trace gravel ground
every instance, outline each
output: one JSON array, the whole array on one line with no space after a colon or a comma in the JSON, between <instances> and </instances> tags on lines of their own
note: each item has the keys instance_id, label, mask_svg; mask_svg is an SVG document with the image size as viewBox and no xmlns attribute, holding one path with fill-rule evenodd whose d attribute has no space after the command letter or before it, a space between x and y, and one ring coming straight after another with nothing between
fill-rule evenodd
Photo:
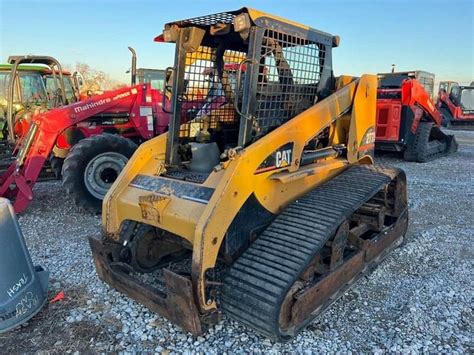
<instances>
[{"instance_id":1,"label":"gravel ground","mask_svg":"<svg viewBox=\"0 0 474 355\"><path fill-rule=\"evenodd\" d=\"M274 343L224 316L223 320L202 337L194 337L100 282L95 273L87 240L89 235L100 235L100 218L79 212L64 194L58 182L37 183L35 200L20 220L34 262L51 270L50 299L59 291L65 291L65 300L48 305L25 326L0 336L0 349L5 353L15 352L50 351L54 352L134 350L152 352L262 352L345 351L381 352L386 351L473 352L474 243L473 209L474 191L474 132L456 131L460 145L458 153L426 164L407 163L397 157L383 156L377 161L403 168L407 173L409 184L410 225L406 242L396 250L371 274L363 279L292 341L284 344Z\"/></svg>"}]
</instances>

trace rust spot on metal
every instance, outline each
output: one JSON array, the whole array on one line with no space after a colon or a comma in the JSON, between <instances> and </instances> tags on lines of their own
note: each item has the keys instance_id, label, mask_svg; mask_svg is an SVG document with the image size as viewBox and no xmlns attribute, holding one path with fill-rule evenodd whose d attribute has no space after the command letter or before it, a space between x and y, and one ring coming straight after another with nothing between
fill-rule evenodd
<instances>
[{"instance_id":1,"label":"rust spot on metal","mask_svg":"<svg viewBox=\"0 0 474 355\"><path fill-rule=\"evenodd\" d=\"M334 270L338 267L344 262L343 258L344 250L345 250L349 232L349 223L346 221L341 224L336 233L332 242L331 251L330 270Z\"/></svg>"},{"instance_id":2,"label":"rust spot on metal","mask_svg":"<svg viewBox=\"0 0 474 355\"><path fill-rule=\"evenodd\" d=\"M170 197L165 195L160 195L153 194L149 195L139 196L139 205L141 209L143 219L155 221L159 223L161 222L161 216L163 211L170 201Z\"/></svg>"},{"instance_id":3,"label":"rust spot on metal","mask_svg":"<svg viewBox=\"0 0 474 355\"><path fill-rule=\"evenodd\" d=\"M296 295L296 301L293 306L292 311L291 323L294 327L298 327L322 312L328 307L353 285L360 277L374 268L394 247L398 246L397 241L402 239L406 231L408 223L407 210L405 210L396 224L386 231L379 234L373 239L358 242L362 249L347 260L336 269L324 275L322 279L311 286L305 288L301 293ZM358 238L351 232L352 238Z\"/></svg>"},{"instance_id":4,"label":"rust spot on metal","mask_svg":"<svg viewBox=\"0 0 474 355\"><path fill-rule=\"evenodd\" d=\"M331 297L334 297L337 292L345 292L341 289L354 278L363 270L364 264L364 252L359 252L345 262L342 266L325 276L318 282L311 287L306 289L297 299L292 310L292 324L297 326L304 322L306 318L311 318L322 310L325 305L329 306L332 302Z\"/></svg>"}]
</instances>

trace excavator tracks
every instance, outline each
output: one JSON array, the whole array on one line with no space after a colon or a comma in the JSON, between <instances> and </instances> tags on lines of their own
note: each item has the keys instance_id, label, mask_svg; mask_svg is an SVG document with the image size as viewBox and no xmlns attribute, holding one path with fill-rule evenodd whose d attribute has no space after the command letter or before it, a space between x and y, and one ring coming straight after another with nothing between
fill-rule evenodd
<instances>
[{"instance_id":1,"label":"excavator tracks","mask_svg":"<svg viewBox=\"0 0 474 355\"><path fill-rule=\"evenodd\" d=\"M221 303L224 310L229 316L274 339L282 341L289 339L339 297L362 275L379 262L381 258L403 238L407 225L406 179L403 171L372 166L354 166L291 204L271 223L257 239L230 268L225 278Z\"/></svg>"}]
</instances>

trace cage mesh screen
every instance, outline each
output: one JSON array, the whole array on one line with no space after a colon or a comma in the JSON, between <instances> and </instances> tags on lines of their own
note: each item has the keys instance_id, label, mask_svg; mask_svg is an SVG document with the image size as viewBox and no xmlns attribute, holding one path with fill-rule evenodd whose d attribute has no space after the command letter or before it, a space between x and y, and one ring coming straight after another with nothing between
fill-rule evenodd
<instances>
[{"instance_id":1,"label":"cage mesh screen","mask_svg":"<svg viewBox=\"0 0 474 355\"><path fill-rule=\"evenodd\" d=\"M195 137L199 130L208 129L213 130L217 129L223 124L231 124L236 121L236 112L233 105L236 92L236 78L240 62L246 58L246 53L232 50L225 50L223 57L224 64L221 76L218 72L216 65L216 49L211 47L201 46L197 51L186 53L186 62L184 78L186 84L183 93L181 93L181 122L186 124L181 124L180 137L187 138Z\"/></svg>"},{"instance_id":2,"label":"cage mesh screen","mask_svg":"<svg viewBox=\"0 0 474 355\"><path fill-rule=\"evenodd\" d=\"M213 14L182 20L174 23L181 25L189 25L189 24L205 26L216 25L214 24L221 23L232 24L234 20L235 15L232 13L225 12L221 13Z\"/></svg>"},{"instance_id":3,"label":"cage mesh screen","mask_svg":"<svg viewBox=\"0 0 474 355\"><path fill-rule=\"evenodd\" d=\"M324 46L308 40L271 30L266 30L262 46L262 57L260 61L257 91L257 104L256 115L257 134L264 134L270 129L280 125L315 104L318 85L321 77L322 67L324 63L325 51Z\"/></svg>"}]
</instances>

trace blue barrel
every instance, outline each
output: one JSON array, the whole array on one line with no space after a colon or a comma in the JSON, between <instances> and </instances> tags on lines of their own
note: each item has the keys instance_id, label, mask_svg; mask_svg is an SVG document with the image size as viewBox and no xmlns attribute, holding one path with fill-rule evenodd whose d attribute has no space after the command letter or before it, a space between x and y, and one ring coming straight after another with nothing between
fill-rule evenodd
<instances>
[{"instance_id":1,"label":"blue barrel","mask_svg":"<svg viewBox=\"0 0 474 355\"><path fill-rule=\"evenodd\" d=\"M12 206L8 199L0 198L0 333L10 330L25 322L38 313L47 300L47 289L49 276L49 272L38 266L33 266L31 259Z\"/></svg>"}]
</instances>

